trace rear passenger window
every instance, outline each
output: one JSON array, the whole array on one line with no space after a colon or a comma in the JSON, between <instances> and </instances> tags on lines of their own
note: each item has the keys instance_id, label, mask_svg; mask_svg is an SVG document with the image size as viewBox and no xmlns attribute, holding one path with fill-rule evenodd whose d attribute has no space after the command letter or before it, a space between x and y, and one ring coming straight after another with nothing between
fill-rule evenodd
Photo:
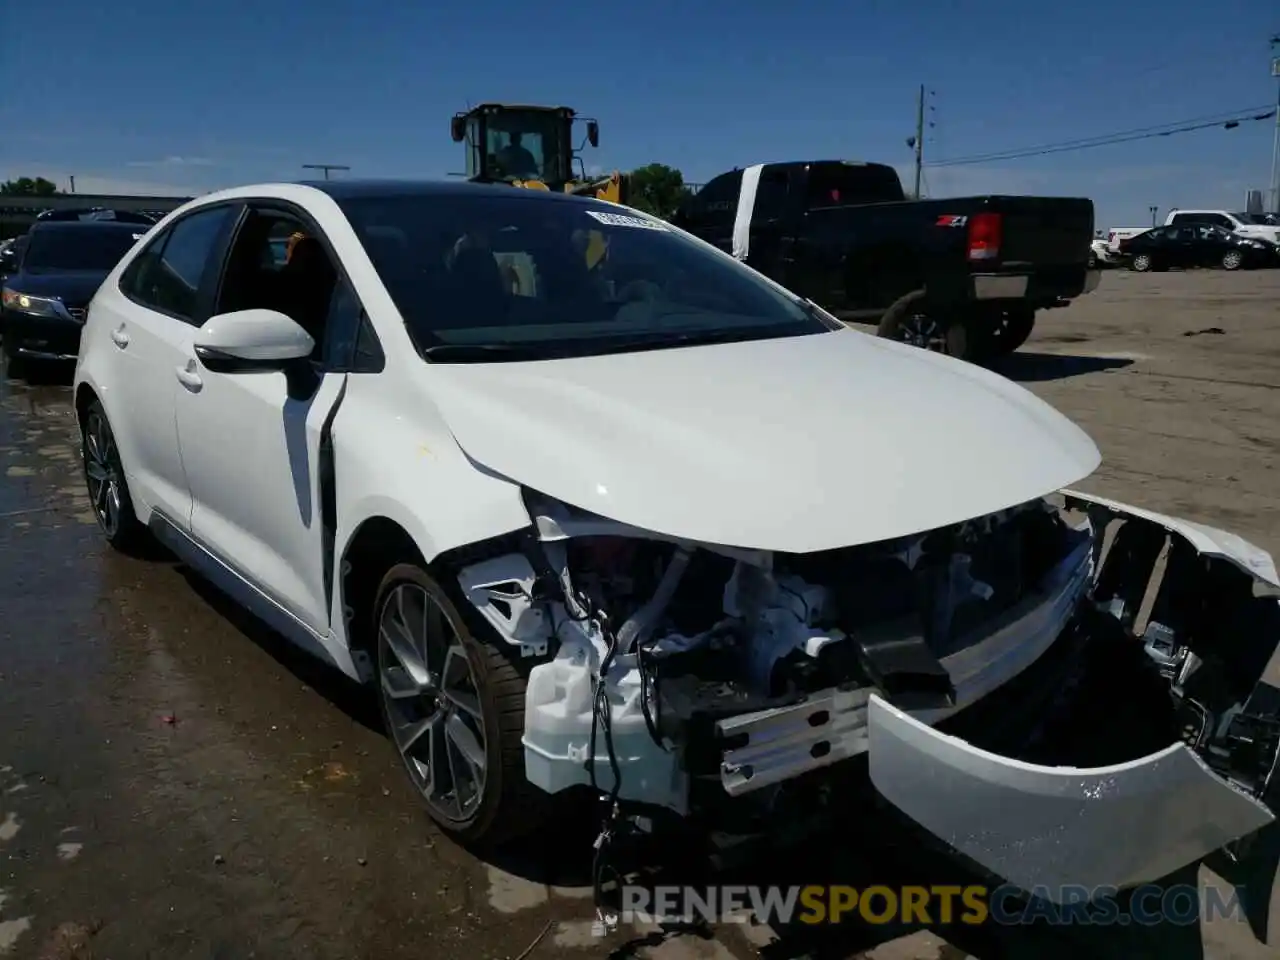
<instances>
[{"instance_id":1,"label":"rear passenger window","mask_svg":"<svg viewBox=\"0 0 1280 960\"><path fill-rule=\"evenodd\" d=\"M128 267L121 279L121 291L139 304L197 325L203 322L199 307L201 281L212 256L218 251L220 241L233 213L233 207L217 207L192 213L177 222L151 243Z\"/></svg>"}]
</instances>

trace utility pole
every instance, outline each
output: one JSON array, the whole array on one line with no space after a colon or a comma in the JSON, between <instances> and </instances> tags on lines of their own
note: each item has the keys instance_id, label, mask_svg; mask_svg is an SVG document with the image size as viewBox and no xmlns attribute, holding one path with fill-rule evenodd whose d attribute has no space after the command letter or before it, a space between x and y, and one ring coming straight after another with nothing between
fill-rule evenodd
<instances>
[{"instance_id":1,"label":"utility pole","mask_svg":"<svg viewBox=\"0 0 1280 960\"><path fill-rule=\"evenodd\" d=\"M1277 81L1277 94L1270 183L1270 210L1274 213L1280 213L1280 54L1280 32L1270 37L1271 63L1271 77Z\"/></svg>"},{"instance_id":2,"label":"utility pole","mask_svg":"<svg viewBox=\"0 0 1280 960\"><path fill-rule=\"evenodd\" d=\"M1157 220L1158 206L1150 206L1149 210L1151 217L1152 227L1155 227L1157 224Z\"/></svg>"},{"instance_id":3,"label":"utility pole","mask_svg":"<svg viewBox=\"0 0 1280 960\"><path fill-rule=\"evenodd\" d=\"M352 168L346 165L330 164L302 164L303 169L317 169L322 170L326 181L330 180L330 172L335 170L340 171L348 171Z\"/></svg>"},{"instance_id":4,"label":"utility pole","mask_svg":"<svg viewBox=\"0 0 1280 960\"><path fill-rule=\"evenodd\" d=\"M922 83L919 88L917 109L916 130L914 141L915 155L914 198L920 199L923 157L924 126L925 87Z\"/></svg>"},{"instance_id":5,"label":"utility pole","mask_svg":"<svg viewBox=\"0 0 1280 960\"><path fill-rule=\"evenodd\" d=\"M75 193L75 179L74 175L69 176L70 191L71 195Z\"/></svg>"}]
</instances>

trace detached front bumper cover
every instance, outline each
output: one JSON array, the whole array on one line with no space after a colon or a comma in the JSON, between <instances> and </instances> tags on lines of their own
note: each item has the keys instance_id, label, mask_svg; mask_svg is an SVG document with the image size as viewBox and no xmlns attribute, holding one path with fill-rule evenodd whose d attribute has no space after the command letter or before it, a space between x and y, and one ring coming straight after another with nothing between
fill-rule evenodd
<instances>
[{"instance_id":1,"label":"detached front bumper cover","mask_svg":"<svg viewBox=\"0 0 1280 960\"><path fill-rule=\"evenodd\" d=\"M1123 888L1157 880L1271 823L1280 712L1280 598L1257 596L1257 583L1280 587L1272 557L1234 535L1083 494L1066 493L1067 506L1087 511L1097 532L1096 548L1101 554L1104 530L1122 521L1094 574L1091 601L1131 629L1150 586L1157 589L1145 637L1134 636L1169 679L1172 697L1186 715L1200 717L1184 741L1135 760L1103 767L1041 766L997 755L941 732L873 694L866 708L870 779L881 794L915 822L988 871L1020 887L1059 902L1066 888ZM1163 577L1152 579L1162 560Z\"/></svg>"}]
</instances>

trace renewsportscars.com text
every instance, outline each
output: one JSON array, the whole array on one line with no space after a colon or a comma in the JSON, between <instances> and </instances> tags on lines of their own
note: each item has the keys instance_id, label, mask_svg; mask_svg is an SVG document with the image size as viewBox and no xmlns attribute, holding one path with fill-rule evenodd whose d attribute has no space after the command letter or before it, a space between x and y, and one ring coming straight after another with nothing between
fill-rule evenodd
<instances>
[{"instance_id":1,"label":"renewsportscars.com text","mask_svg":"<svg viewBox=\"0 0 1280 960\"><path fill-rule=\"evenodd\" d=\"M817 885L786 887L726 886L705 888L624 886L621 891L621 920L646 923L742 922L819 924L853 922L870 924L977 925L992 923L1003 925L1043 924L1056 925L1193 925L1203 919L1240 919L1244 914L1239 892L1185 885L1166 886L1146 885L1126 891L1122 897L1116 887L1065 887L1052 891L1040 887L1028 892L1014 886L869 886Z\"/></svg>"}]
</instances>

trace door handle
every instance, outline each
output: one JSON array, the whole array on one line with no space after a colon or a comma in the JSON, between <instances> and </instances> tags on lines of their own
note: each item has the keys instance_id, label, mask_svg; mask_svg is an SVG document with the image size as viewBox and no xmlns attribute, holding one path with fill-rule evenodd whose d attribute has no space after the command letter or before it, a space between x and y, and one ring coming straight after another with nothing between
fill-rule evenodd
<instances>
[{"instance_id":1,"label":"door handle","mask_svg":"<svg viewBox=\"0 0 1280 960\"><path fill-rule=\"evenodd\" d=\"M178 381L189 390L193 392L197 392L202 388L203 382L195 368L195 361L189 361L188 365L177 367L175 371Z\"/></svg>"},{"instance_id":2,"label":"door handle","mask_svg":"<svg viewBox=\"0 0 1280 960\"><path fill-rule=\"evenodd\" d=\"M112 340L116 346L122 349L128 346L130 339L124 325L122 324L117 328L112 330L110 335Z\"/></svg>"}]
</instances>

